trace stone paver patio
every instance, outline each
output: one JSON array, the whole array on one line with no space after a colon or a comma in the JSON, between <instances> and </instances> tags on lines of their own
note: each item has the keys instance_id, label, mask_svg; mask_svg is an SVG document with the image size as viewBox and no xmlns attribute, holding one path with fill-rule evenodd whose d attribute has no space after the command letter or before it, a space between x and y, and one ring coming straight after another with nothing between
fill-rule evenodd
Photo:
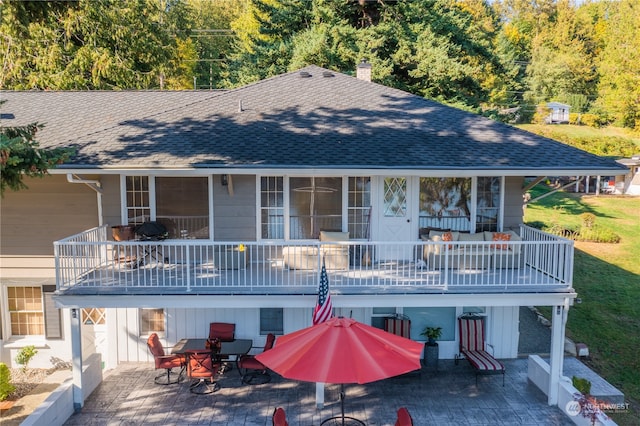
<instances>
[{"instance_id":1,"label":"stone paver patio","mask_svg":"<svg viewBox=\"0 0 640 426\"><path fill-rule=\"evenodd\" d=\"M274 374L272 383L261 385L243 385L235 368L219 377L220 391L209 395L192 395L188 389L188 380L176 385L163 386L154 384L153 378L156 374L151 363L127 363L120 366L105 376L104 381L89 398L82 410L67 421L66 425L222 425L269 426L274 409L280 406L285 408L290 426L306 426L319 425L326 418L340 414L339 385L326 384L324 409L317 409L315 401L315 384L284 379ZM365 385L345 384L345 415L360 419L370 426L394 425L397 408L403 406L407 407L417 425L573 425L568 417L558 408L547 405L546 396L527 380L527 359L505 360L506 374L504 388L501 376L479 376L477 387L474 373L465 360L456 366L452 360L440 360L438 372L425 369L421 371Z\"/></svg>"}]
</instances>

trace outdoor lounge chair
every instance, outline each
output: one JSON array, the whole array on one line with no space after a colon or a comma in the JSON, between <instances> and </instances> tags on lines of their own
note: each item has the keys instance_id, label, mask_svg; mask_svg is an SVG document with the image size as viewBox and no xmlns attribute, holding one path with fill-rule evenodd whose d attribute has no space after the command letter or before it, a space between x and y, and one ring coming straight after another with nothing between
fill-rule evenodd
<instances>
[{"instance_id":1,"label":"outdoor lounge chair","mask_svg":"<svg viewBox=\"0 0 640 426\"><path fill-rule=\"evenodd\" d=\"M237 363L242 382L248 384L264 384L270 382L271 377L266 366L256 359L254 355L247 355L249 354L240 356ZM275 335L270 332L267 336L263 352L269 350L273 347L275 340Z\"/></svg>"},{"instance_id":2,"label":"outdoor lounge chair","mask_svg":"<svg viewBox=\"0 0 640 426\"><path fill-rule=\"evenodd\" d=\"M463 315L458 318L460 337L460 353L455 356L455 364L463 357L467 359L476 372L476 386L478 374L503 374L503 387L504 381L505 367L501 362L495 359L493 355L486 351L487 347L491 347L485 342L484 333L484 318L479 316L467 315Z\"/></svg>"},{"instance_id":3,"label":"outdoor lounge chair","mask_svg":"<svg viewBox=\"0 0 640 426\"><path fill-rule=\"evenodd\" d=\"M286 414L283 408L279 407L274 410L274 413L272 417L272 422L273 426L287 426L289 425L286 419Z\"/></svg>"},{"instance_id":4,"label":"outdoor lounge chair","mask_svg":"<svg viewBox=\"0 0 640 426\"><path fill-rule=\"evenodd\" d=\"M190 392L197 394L208 394L217 391L220 387L214 379L220 367L220 363L214 362L214 351L208 350L190 350L186 351L187 363L187 375L191 381L190 388Z\"/></svg>"},{"instance_id":5,"label":"outdoor lounge chair","mask_svg":"<svg viewBox=\"0 0 640 426\"><path fill-rule=\"evenodd\" d=\"M157 384L167 385L177 383L182 380L185 367L185 357L182 355L166 355L157 334L155 332L149 336L147 343L150 353L153 355L155 364L155 369L165 369L167 374L163 373L155 377L154 382ZM171 370L174 368L180 368L180 372L177 374Z\"/></svg>"},{"instance_id":6,"label":"outdoor lounge chair","mask_svg":"<svg viewBox=\"0 0 640 426\"><path fill-rule=\"evenodd\" d=\"M413 421L409 412L407 408L406 407L402 407L398 409L397 414L397 419L395 423L395 426L413 426Z\"/></svg>"}]
</instances>

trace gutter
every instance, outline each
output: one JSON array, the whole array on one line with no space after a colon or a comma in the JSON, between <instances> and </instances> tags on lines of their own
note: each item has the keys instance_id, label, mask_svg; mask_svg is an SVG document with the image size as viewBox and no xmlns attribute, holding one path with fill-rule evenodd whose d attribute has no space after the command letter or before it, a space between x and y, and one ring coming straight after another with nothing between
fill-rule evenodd
<instances>
[{"instance_id":1,"label":"gutter","mask_svg":"<svg viewBox=\"0 0 640 426\"><path fill-rule=\"evenodd\" d=\"M67 173L67 182L75 184L84 184L95 191L97 196L98 220L98 226L103 226L102 195L103 191L100 180L85 179L81 178L76 175L71 173Z\"/></svg>"}]
</instances>

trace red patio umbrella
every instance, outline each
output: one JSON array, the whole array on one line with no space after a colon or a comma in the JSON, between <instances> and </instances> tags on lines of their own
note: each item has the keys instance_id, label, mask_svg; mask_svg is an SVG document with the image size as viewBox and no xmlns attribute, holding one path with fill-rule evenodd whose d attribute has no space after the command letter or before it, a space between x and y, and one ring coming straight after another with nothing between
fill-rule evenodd
<instances>
[{"instance_id":1,"label":"red patio umbrella","mask_svg":"<svg viewBox=\"0 0 640 426\"><path fill-rule=\"evenodd\" d=\"M350 318L334 317L322 323L279 337L271 350L256 355L256 359L272 370L286 378L314 382L341 384L354 383L363 384L403 374L420 368L420 356L424 345L414 341L356 321ZM340 394L343 423L344 425L344 391Z\"/></svg>"}]
</instances>

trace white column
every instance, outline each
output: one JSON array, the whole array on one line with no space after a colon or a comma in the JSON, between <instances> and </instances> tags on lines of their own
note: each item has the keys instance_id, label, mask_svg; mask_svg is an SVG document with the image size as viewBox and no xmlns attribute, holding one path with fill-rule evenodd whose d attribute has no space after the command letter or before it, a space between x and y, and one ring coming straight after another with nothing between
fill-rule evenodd
<instances>
[{"instance_id":1,"label":"white column","mask_svg":"<svg viewBox=\"0 0 640 426\"><path fill-rule=\"evenodd\" d=\"M73 389L73 402L74 410L77 411L81 409L84 403L82 384L82 371L83 367L82 362L81 316L81 310L78 308L71 308L71 334L72 356L72 367Z\"/></svg>"},{"instance_id":2,"label":"white column","mask_svg":"<svg viewBox=\"0 0 640 426\"><path fill-rule=\"evenodd\" d=\"M324 392L325 384L323 383L316 383L316 404L318 409L322 409L324 406Z\"/></svg>"},{"instance_id":3,"label":"white column","mask_svg":"<svg viewBox=\"0 0 640 426\"><path fill-rule=\"evenodd\" d=\"M601 177L599 174L597 177L595 193L597 195L601 194L600 193L601 181Z\"/></svg>"},{"instance_id":4,"label":"white column","mask_svg":"<svg viewBox=\"0 0 640 426\"><path fill-rule=\"evenodd\" d=\"M564 350L565 330L568 310L568 306L557 305L553 307L552 318L551 350L550 359L550 376L548 396L548 405L558 405L558 398L560 379L563 373Z\"/></svg>"}]
</instances>

